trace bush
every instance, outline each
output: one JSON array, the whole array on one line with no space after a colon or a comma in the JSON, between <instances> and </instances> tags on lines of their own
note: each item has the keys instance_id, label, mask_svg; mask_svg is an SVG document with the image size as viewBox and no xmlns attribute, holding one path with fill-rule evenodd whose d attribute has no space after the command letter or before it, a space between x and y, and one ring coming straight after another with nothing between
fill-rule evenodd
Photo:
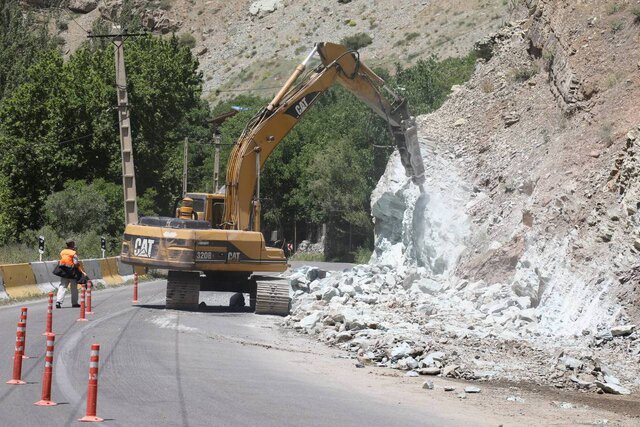
<instances>
[{"instance_id":1,"label":"bush","mask_svg":"<svg viewBox=\"0 0 640 427\"><path fill-rule=\"evenodd\" d=\"M172 6L173 0L160 0L159 7L160 9L165 10L170 10Z\"/></svg>"},{"instance_id":2,"label":"bush","mask_svg":"<svg viewBox=\"0 0 640 427\"><path fill-rule=\"evenodd\" d=\"M362 248L362 247L355 250L357 251L352 252L353 258L355 263L360 264L368 264L370 259L371 259L372 254L372 250L367 248Z\"/></svg>"},{"instance_id":3,"label":"bush","mask_svg":"<svg viewBox=\"0 0 640 427\"><path fill-rule=\"evenodd\" d=\"M373 39L366 33L362 32L361 33L357 33L351 36L348 36L342 39L341 43L349 49L352 50L358 50L371 44Z\"/></svg>"},{"instance_id":4,"label":"bush","mask_svg":"<svg viewBox=\"0 0 640 427\"><path fill-rule=\"evenodd\" d=\"M624 25L622 21L615 21L611 23L611 32L614 34L618 32L623 29Z\"/></svg>"},{"instance_id":5,"label":"bush","mask_svg":"<svg viewBox=\"0 0 640 427\"><path fill-rule=\"evenodd\" d=\"M420 36L420 33L415 32L411 32L409 33L405 33L405 35L404 39L401 39L395 42L394 45L396 47L400 46L404 46L408 44L415 39Z\"/></svg>"},{"instance_id":6,"label":"bush","mask_svg":"<svg viewBox=\"0 0 640 427\"><path fill-rule=\"evenodd\" d=\"M495 89L493 82L489 79L486 79L482 81L480 86L483 92L483 93L487 94L492 93Z\"/></svg>"},{"instance_id":7,"label":"bush","mask_svg":"<svg viewBox=\"0 0 640 427\"><path fill-rule=\"evenodd\" d=\"M15 214L15 210L10 208L12 206L5 206L4 209L0 209L0 246L9 242L15 239L15 232L18 219ZM0 174L0 200L4 201L11 200L11 191L9 187L9 181L7 176L3 174Z\"/></svg>"},{"instance_id":8,"label":"bush","mask_svg":"<svg viewBox=\"0 0 640 427\"><path fill-rule=\"evenodd\" d=\"M57 25L58 30L63 31L64 31L68 30L68 23L65 21L59 21Z\"/></svg>"},{"instance_id":9,"label":"bush","mask_svg":"<svg viewBox=\"0 0 640 427\"><path fill-rule=\"evenodd\" d=\"M404 69L398 64L394 83L399 87L398 91L409 99L413 114L424 114L435 110L441 106L450 92L453 85L458 85L467 81L475 71L476 57L475 53L470 53L466 57L458 58L450 58L440 61L434 56L426 60L419 60L414 66Z\"/></svg>"},{"instance_id":10,"label":"bush","mask_svg":"<svg viewBox=\"0 0 640 427\"><path fill-rule=\"evenodd\" d=\"M293 255L290 258L291 261L302 261L321 262L325 262L325 257L323 253L315 252L298 252Z\"/></svg>"},{"instance_id":11,"label":"bush","mask_svg":"<svg viewBox=\"0 0 640 427\"><path fill-rule=\"evenodd\" d=\"M71 234L84 234L93 231L104 234L117 235L121 233L124 227L122 197L122 191L119 185L109 183L101 179L98 179L91 184L87 184L83 181L70 180L64 184L64 190L50 195L44 203L44 216L47 224L60 236Z\"/></svg>"},{"instance_id":12,"label":"bush","mask_svg":"<svg viewBox=\"0 0 640 427\"><path fill-rule=\"evenodd\" d=\"M179 37L179 43L184 46L188 47L190 49L194 48L196 44L196 40L194 36L192 34L188 33L182 33Z\"/></svg>"},{"instance_id":13,"label":"bush","mask_svg":"<svg viewBox=\"0 0 640 427\"><path fill-rule=\"evenodd\" d=\"M0 264L33 262L39 260L38 243L38 236L42 235L45 239L45 252L43 255L43 260L51 261L59 259L59 253L65 246L65 240L69 238L74 239L78 248L79 257L82 259L101 257L100 238L102 236L95 231L91 231L84 233L70 233L61 235L48 225L38 230L29 230L24 234L22 243L14 243L0 247ZM107 256L118 255L120 247L120 237L105 236L107 239Z\"/></svg>"},{"instance_id":14,"label":"bush","mask_svg":"<svg viewBox=\"0 0 640 427\"><path fill-rule=\"evenodd\" d=\"M410 42L420 36L420 33L416 32L410 32L412 33L407 33L405 34L405 38L406 42Z\"/></svg>"},{"instance_id":15,"label":"bush","mask_svg":"<svg viewBox=\"0 0 640 427\"><path fill-rule=\"evenodd\" d=\"M614 4L609 5L607 9L607 13L610 15L616 14L617 13L621 11L626 5L617 3L612 3Z\"/></svg>"},{"instance_id":16,"label":"bush","mask_svg":"<svg viewBox=\"0 0 640 427\"><path fill-rule=\"evenodd\" d=\"M3 246L0 246L0 264L10 264L21 263L38 260L38 246L36 241L32 246L22 243L15 243Z\"/></svg>"},{"instance_id":17,"label":"bush","mask_svg":"<svg viewBox=\"0 0 640 427\"><path fill-rule=\"evenodd\" d=\"M640 7L635 7L632 11L633 16L634 14L634 23L638 24L639 22L640 24Z\"/></svg>"},{"instance_id":18,"label":"bush","mask_svg":"<svg viewBox=\"0 0 640 427\"><path fill-rule=\"evenodd\" d=\"M524 67L522 68L516 69L514 73L514 80L517 82L524 82L528 80L537 74L537 70L533 67Z\"/></svg>"},{"instance_id":19,"label":"bush","mask_svg":"<svg viewBox=\"0 0 640 427\"><path fill-rule=\"evenodd\" d=\"M614 133L613 124L611 123L606 123L601 127L600 132L600 137L603 144L607 147L611 146L613 144L614 138Z\"/></svg>"}]
</instances>

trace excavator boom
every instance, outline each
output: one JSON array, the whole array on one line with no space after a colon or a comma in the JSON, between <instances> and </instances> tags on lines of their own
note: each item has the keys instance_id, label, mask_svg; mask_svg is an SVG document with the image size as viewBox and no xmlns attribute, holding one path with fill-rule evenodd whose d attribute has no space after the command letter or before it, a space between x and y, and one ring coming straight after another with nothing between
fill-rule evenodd
<instances>
[{"instance_id":1,"label":"excavator boom","mask_svg":"<svg viewBox=\"0 0 640 427\"><path fill-rule=\"evenodd\" d=\"M337 82L352 93L388 122L407 174L418 185L424 184L424 168L420 152L414 118L410 115L406 101L387 88L384 81L360 61L358 52L347 50L344 46L330 43L318 43L304 61L297 68L268 106L259 112L247 126L231 153L227 171L226 199L224 218L224 225L227 229L260 231L259 181L261 169L268 157L319 96ZM317 51L322 63L299 84L293 85L304 71L308 62Z\"/></svg>"}]
</instances>

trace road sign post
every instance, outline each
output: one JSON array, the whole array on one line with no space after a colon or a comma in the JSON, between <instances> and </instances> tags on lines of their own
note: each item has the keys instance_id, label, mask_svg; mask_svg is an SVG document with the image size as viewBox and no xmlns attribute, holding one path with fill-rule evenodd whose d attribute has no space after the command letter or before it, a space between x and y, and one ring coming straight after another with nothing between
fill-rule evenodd
<instances>
[{"instance_id":1,"label":"road sign post","mask_svg":"<svg viewBox=\"0 0 640 427\"><path fill-rule=\"evenodd\" d=\"M45 237L41 235L41 236L38 237L38 245L39 257L39 261L42 262L43 255L45 251Z\"/></svg>"},{"instance_id":2,"label":"road sign post","mask_svg":"<svg viewBox=\"0 0 640 427\"><path fill-rule=\"evenodd\" d=\"M103 258L105 258L106 248L106 239L103 237L100 238L101 244L102 259Z\"/></svg>"}]
</instances>

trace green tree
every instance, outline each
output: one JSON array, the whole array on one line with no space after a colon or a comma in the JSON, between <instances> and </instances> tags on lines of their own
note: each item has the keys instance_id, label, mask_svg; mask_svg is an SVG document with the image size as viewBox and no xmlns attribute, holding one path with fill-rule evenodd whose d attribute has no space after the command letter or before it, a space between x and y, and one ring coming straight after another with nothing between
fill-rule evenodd
<instances>
[{"instance_id":1,"label":"green tree","mask_svg":"<svg viewBox=\"0 0 640 427\"><path fill-rule=\"evenodd\" d=\"M0 211L0 246L7 244L10 240L17 226L15 217L10 214L10 211L5 209ZM8 177L0 173L0 200L4 203L9 203L11 199L11 191L8 184Z\"/></svg>"},{"instance_id":2,"label":"green tree","mask_svg":"<svg viewBox=\"0 0 640 427\"><path fill-rule=\"evenodd\" d=\"M108 206L106 200L92 186L88 186L82 181L74 181L66 182L62 191L51 194L46 200L44 206L44 216L47 224L53 228L59 235L70 234L79 234L90 230L97 225L105 222L107 214Z\"/></svg>"},{"instance_id":3,"label":"green tree","mask_svg":"<svg viewBox=\"0 0 640 427\"><path fill-rule=\"evenodd\" d=\"M396 64L396 74L391 83L399 88L400 93L408 98L414 114L424 114L438 109L444 102L451 91L451 87L466 82L472 75L475 68L477 56L473 52L462 58L449 58L439 61L436 56L432 56L426 60L421 59L413 67L403 68L400 64Z\"/></svg>"},{"instance_id":4,"label":"green tree","mask_svg":"<svg viewBox=\"0 0 640 427\"><path fill-rule=\"evenodd\" d=\"M6 176L11 195L7 202L0 207L16 226L12 236L18 235L27 228L35 228L41 224L41 207L45 197L72 174L76 156L68 145L59 146L58 142L64 138L64 98L59 94L64 84L63 62L61 55L55 51L49 51L27 70L25 82L16 88L0 105L0 152L4 153L0 161L0 172Z\"/></svg>"},{"instance_id":5,"label":"green tree","mask_svg":"<svg viewBox=\"0 0 640 427\"><path fill-rule=\"evenodd\" d=\"M372 150L356 146L349 140L341 140L337 139L328 143L325 150L316 151L309 169L308 184L309 195L316 203L317 214L323 222L327 223L333 235L328 240L325 253L331 257L348 258L351 252L364 243L369 244L372 236L371 221L369 213L370 196L372 189Z\"/></svg>"},{"instance_id":6,"label":"green tree","mask_svg":"<svg viewBox=\"0 0 640 427\"><path fill-rule=\"evenodd\" d=\"M101 178L114 183L121 181L121 167L118 119L116 108L115 72L113 62L113 46L85 45L64 62L59 51L51 50L40 55L40 59L27 69L25 81L0 103L0 149L4 154L0 160L0 170L7 178L5 185L11 193L10 202L0 208L0 218L16 227L12 236L19 236L26 229L38 229L43 223L42 206L48 194L62 189L65 182L71 179L91 181ZM180 194L181 143L185 135L196 140L208 135L208 106L200 100L202 78L197 71L197 62L188 49L179 45L175 37L168 40L150 37L126 45L125 52L129 87L138 194L156 198L152 203L161 213L169 213L174 198Z\"/></svg>"}]
</instances>

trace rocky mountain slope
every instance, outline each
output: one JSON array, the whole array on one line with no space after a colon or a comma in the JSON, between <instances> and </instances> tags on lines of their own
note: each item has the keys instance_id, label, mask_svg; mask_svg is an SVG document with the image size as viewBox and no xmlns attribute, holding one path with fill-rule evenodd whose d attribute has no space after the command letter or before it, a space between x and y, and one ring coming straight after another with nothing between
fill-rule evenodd
<instances>
[{"instance_id":1,"label":"rocky mountain slope","mask_svg":"<svg viewBox=\"0 0 640 427\"><path fill-rule=\"evenodd\" d=\"M295 312L286 323L357 353L362 363L376 363L422 374L436 374L478 379L487 378L523 379L563 387L570 385L599 392L624 393L639 386L640 341L635 327L640 321L637 292L640 285L640 184L639 180L640 112L636 106L640 88L640 33L639 2L563 2L552 0L527 0L522 21L513 22L483 42L494 54L488 62L480 61L471 81L455 89L443 108L418 120L428 178L425 195L409 183L397 157L392 158L371 199L376 226L376 249L370 265L317 281L297 276Z\"/></svg>"},{"instance_id":2,"label":"rocky mountain slope","mask_svg":"<svg viewBox=\"0 0 640 427\"><path fill-rule=\"evenodd\" d=\"M179 0L144 1L132 0L126 2L141 19L144 26L158 34L171 34L194 36L193 52L198 55L205 81L206 96L211 101L245 92L265 96L273 94L317 41L340 42L344 37L363 32L372 37L372 44L362 49L363 60L369 65L384 66L390 70L395 68L395 63L408 64L420 58L435 54L441 57L465 55L479 38L498 29L508 20L516 2L499 0L471 0L463 2L441 2L429 0L392 1L374 0L263 0L259 1ZM69 52L75 50L86 37L85 29L90 29L94 20L100 17L113 20L123 12L123 0L72 0L69 5L74 11L66 9L58 14L59 19L67 23L69 27L59 34L65 38ZM32 3L41 4L42 0L28 0Z\"/></svg>"},{"instance_id":3,"label":"rocky mountain slope","mask_svg":"<svg viewBox=\"0 0 640 427\"><path fill-rule=\"evenodd\" d=\"M399 177L395 161L391 163L374 196L373 209L379 231L377 258L384 257L393 247L401 229L404 264L415 262L433 277L474 280L509 284L515 293L530 297L533 305L554 308L541 323L552 332L565 335L591 328L593 332L601 321L626 321L635 315L631 301L620 300L616 293L619 283L631 275L639 261L638 190L635 147L640 123L640 111L635 107L639 78L637 43L640 26L630 12L609 16L606 8L558 6L558 2L531 2L532 17L500 31L492 40L496 56L486 64L480 64L473 79L463 87L457 88L446 105L434 114L420 118L430 181L422 210L415 188L403 191L404 177ZM402 212L413 220L394 221L382 204L410 207ZM618 20L626 25L614 33L610 25Z\"/></svg>"}]
</instances>

